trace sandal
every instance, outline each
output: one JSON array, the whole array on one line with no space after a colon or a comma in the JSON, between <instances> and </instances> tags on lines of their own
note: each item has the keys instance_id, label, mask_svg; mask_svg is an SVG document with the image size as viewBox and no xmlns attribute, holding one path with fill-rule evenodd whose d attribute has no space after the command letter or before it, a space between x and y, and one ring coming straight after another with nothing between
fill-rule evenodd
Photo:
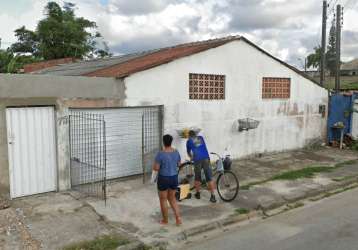
<instances>
[{"instance_id":1,"label":"sandal","mask_svg":"<svg viewBox=\"0 0 358 250\"><path fill-rule=\"evenodd\" d=\"M162 219L162 220L159 221L159 224L162 225L167 225L168 223L168 221L166 221Z\"/></svg>"}]
</instances>

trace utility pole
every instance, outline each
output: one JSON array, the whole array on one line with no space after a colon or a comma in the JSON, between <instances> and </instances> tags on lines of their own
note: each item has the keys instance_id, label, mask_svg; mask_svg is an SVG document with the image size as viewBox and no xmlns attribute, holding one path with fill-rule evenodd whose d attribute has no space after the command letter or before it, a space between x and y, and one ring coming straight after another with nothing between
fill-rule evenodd
<instances>
[{"instance_id":1,"label":"utility pole","mask_svg":"<svg viewBox=\"0 0 358 250\"><path fill-rule=\"evenodd\" d=\"M340 89L340 77L341 53L341 10L342 10L341 5L337 5L337 10L336 29L336 68L335 87L336 93L338 93Z\"/></svg>"},{"instance_id":2,"label":"utility pole","mask_svg":"<svg viewBox=\"0 0 358 250\"><path fill-rule=\"evenodd\" d=\"M326 52L326 30L327 12L327 1L325 0L323 2L322 22L322 32L321 49L321 53L320 72L320 85L322 86L324 85L325 75L325 70Z\"/></svg>"}]
</instances>

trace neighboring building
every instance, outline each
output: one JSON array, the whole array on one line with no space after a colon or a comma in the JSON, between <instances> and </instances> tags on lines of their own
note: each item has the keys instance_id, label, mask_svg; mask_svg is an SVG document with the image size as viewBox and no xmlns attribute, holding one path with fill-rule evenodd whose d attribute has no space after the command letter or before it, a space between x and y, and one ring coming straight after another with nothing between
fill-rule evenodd
<instances>
[{"instance_id":1,"label":"neighboring building","mask_svg":"<svg viewBox=\"0 0 358 250\"><path fill-rule=\"evenodd\" d=\"M53 130L55 149L52 153L53 173L57 180L50 186L52 190L63 190L71 187L68 133L69 124L61 123L61 117L65 117L73 111L104 114L106 125L107 175L109 179L142 173L142 158L158 150L161 132L172 134L175 138L174 144L185 159L185 140L178 136L177 129L194 126L201 128L210 150L221 153L226 149L236 158L259 153L289 150L303 147L313 141L326 139L328 92L300 71L269 54L243 37L229 37L217 39L180 45L162 49L117 57L59 65L25 75L0 75L0 183L4 191L21 184L11 183L25 178L41 181L43 177L11 172L9 180L9 170L8 155L11 150L12 135L9 126L22 126L19 131L30 133L31 129L27 129L28 124L9 124L6 131L6 115L20 116L31 121L31 113L10 108L22 106L52 106L57 118ZM258 128L247 131L238 131L238 119L250 118L259 121ZM32 192L25 192L29 187L23 186L24 191L17 192L13 197L51 190L36 189ZM20 165L27 164L29 158L25 155L19 155ZM145 122L142 114L153 113L152 118ZM36 168L36 159L32 159L31 167ZM14 118L14 122L19 123L20 119Z\"/></svg>"},{"instance_id":2,"label":"neighboring building","mask_svg":"<svg viewBox=\"0 0 358 250\"><path fill-rule=\"evenodd\" d=\"M318 70L308 70L306 71L300 71L303 73L314 79L318 79L319 80L320 75L320 71ZM330 73L327 69L325 72L325 77L330 77Z\"/></svg>"},{"instance_id":3,"label":"neighboring building","mask_svg":"<svg viewBox=\"0 0 358 250\"><path fill-rule=\"evenodd\" d=\"M358 59L355 59L349 62L343 63L342 62L341 69L341 75L346 76L358 76Z\"/></svg>"},{"instance_id":4,"label":"neighboring building","mask_svg":"<svg viewBox=\"0 0 358 250\"><path fill-rule=\"evenodd\" d=\"M320 76L320 71L316 70L306 70L308 71L303 71L301 72L307 75L312 78L316 78Z\"/></svg>"},{"instance_id":5,"label":"neighboring building","mask_svg":"<svg viewBox=\"0 0 358 250\"><path fill-rule=\"evenodd\" d=\"M342 76L358 76L358 59L354 59L353 61L347 62L341 64L341 68L340 72ZM308 70L306 71L302 71L302 73L304 73L313 78L316 78L320 77L320 71L318 70ZM326 76L330 76L329 70L326 70Z\"/></svg>"}]
</instances>

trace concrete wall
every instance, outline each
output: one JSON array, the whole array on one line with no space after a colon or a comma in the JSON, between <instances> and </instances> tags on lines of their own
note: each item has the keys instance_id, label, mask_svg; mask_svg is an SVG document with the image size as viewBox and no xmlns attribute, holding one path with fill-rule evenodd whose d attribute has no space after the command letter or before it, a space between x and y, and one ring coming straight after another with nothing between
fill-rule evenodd
<instances>
[{"instance_id":1,"label":"concrete wall","mask_svg":"<svg viewBox=\"0 0 358 250\"><path fill-rule=\"evenodd\" d=\"M57 154L58 166L58 190L67 190L70 186L69 150L68 139L68 124L64 118L68 115L68 107L78 108L111 107L117 107L123 105L124 95L124 85L122 81L118 79L108 78L68 77L56 76L34 75L18 75L0 74L0 194L8 195L10 186L9 179L8 153L7 140L6 115L6 107L27 106L54 106L56 111Z\"/></svg>"},{"instance_id":2,"label":"concrete wall","mask_svg":"<svg viewBox=\"0 0 358 250\"><path fill-rule=\"evenodd\" d=\"M9 98L52 97L75 98L117 98L121 100L124 99L124 86L121 80L112 78L81 77L63 76L40 75L22 74L15 75L13 74L0 74L0 98Z\"/></svg>"},{"instance_id":3,"label":"concrete wall","mask_svg":"<svg viewBox=\"0 0 358 250\"><path fill-rule=\"evenodd\" d=\"M185 141L177 136L176 129L188 126L197 126L202 128L210 151L216 151L221 153L227 148L235 158L261 152L283 151L302 147L315 138L324 139L326 134L326 120L318 112L320 104L328 105L328 92L322 88L251 46L243 41L234 41L223 46L174 61L170 63L131 75L125 79L126 93L126 105L130 106L143 105L164 105L165 109L164 116L165 132L173 134L175 138L175 145L185 157ZM226 100L189 100L189 73L226 74ZM291 99L262 99L262 77L291 77ZM259 120L260 124L258 128L247 132L237 132L237 119L247 117Z\"/></svg>"},{"instance_id":4,"label":"concrete wall","mask_svg":"<svg viewBox=\"0 0 358 250\"><path fill-rule=\"evenodd\" d=\"M356 112L353 112L352 125L352 135L356 138L358 139L358 99L356 99L355 102L354 107L354 111Z\"/></svg>"}]
</instances>

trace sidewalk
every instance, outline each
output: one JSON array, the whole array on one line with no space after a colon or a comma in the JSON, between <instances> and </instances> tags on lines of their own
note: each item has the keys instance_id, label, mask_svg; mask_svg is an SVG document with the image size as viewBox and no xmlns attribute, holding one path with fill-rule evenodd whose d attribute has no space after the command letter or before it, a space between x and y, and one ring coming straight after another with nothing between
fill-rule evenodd
<instances>
[{"instance_id":1,"label":"sidewalk","mask_svg":"<svg viewBox=\"0 0 358 250\"><path fill-rule=\"evenodd\" d=\"M230 203L221 202L218 196L218 203L212 205L209 201L209 192L203 191L201 200L192 199L179 202L184 224L180 227L176 227L172 218L169 225L164 227L159 225L160 215L159 203L155 186L148 184L142 185L138 179L115 183L109 186L109 198L106 206L101 201L88 200L88 204L94 208L96 212L105 218L108 222L113 223L121 229L147 243L162 241L175 245L178 240L184 240L191 235L240 220L234 216L244 212L249 212L249 216L253 215L258 211L264 211L275 208L284 204L298 200L345 185L349 177L358 177L358 156L358 152L325 148L320 150L310 151L302 150L268 155L234 162L233 171L237 173L242 188L236 200ZM324 168L320 173L316 173L312 178L300 178L289 180L269 180L282 172L298 170L305 172L307 168L311 169L316 167ZM332 172L325 172L326 168Z\"/></svg>"},{"instance_id":2,"label":"sidewalk","mask_svg":"<svg viewBox=\"0 0 358 250\"><path fill-rule=\"evenodd\" d=\"M183 219L183 226L176 227L172 214L169 226L159 226L160 208L155 185L142 184L142 178L135 178L113 182L108 187L108 198L106 207L104 201L89 198L81 200L72 193L52 193L29 197L12 201L10 208L0 209L0 249L60 249L68 244L84 240L90 240L100 235L113 234L118 234L135 241L139 240L147 244L169 244L168 248L174 248L198 234L217 228L223 228L233 223L271 213L272 209L289 203L293 206L299 206L299 200L319 195L325 197L337 191L330 191L342 187L342 191L350 184L356 185L358 181L358 152L354 151L325 148L317 150L301 150L289 152L263 155L233 162L233 170L238 176L241 188L237 199L230 203L224 203L217 197L219 203L213 204L209 202L209 193L203 189L202 199L198 200L194 198L179 203Z\"/></svg>"}]
</instances>

